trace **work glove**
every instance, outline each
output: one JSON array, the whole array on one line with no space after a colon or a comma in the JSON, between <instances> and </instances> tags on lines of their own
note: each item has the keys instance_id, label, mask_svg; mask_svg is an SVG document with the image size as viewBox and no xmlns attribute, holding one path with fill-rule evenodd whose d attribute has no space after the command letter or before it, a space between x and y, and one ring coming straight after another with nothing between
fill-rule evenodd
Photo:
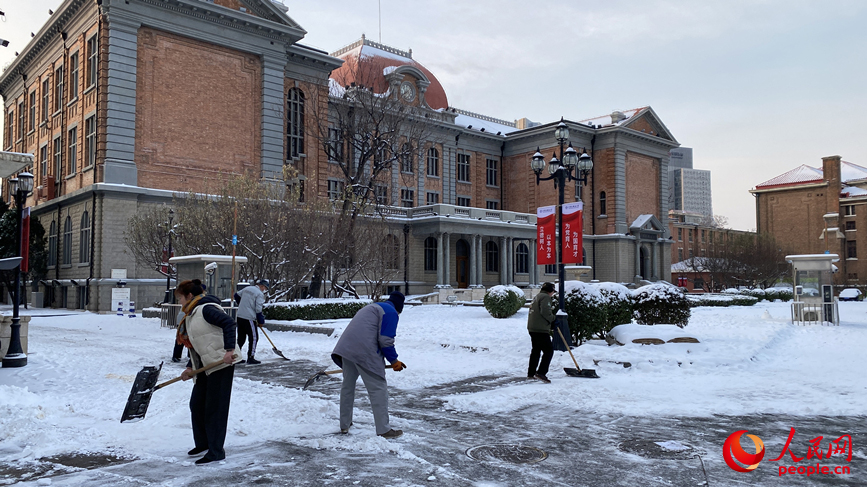
<instances>
[{"instance_id":1,"label":"work glove","mask_svg":"<svg viewBox=\"0 0 867 487\"><path fill-rule=\"evenodd\" d=\"M391 364L391 368L395 371L398 372L406 368L406 365L402 362L398 360L397 360Z\"/></svg>"}]
</instances>

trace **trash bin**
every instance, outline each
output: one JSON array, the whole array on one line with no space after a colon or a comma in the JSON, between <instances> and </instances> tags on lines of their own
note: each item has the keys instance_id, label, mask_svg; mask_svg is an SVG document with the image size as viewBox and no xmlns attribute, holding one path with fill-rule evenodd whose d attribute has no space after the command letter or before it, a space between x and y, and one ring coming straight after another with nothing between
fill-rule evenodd
<instances>
[{"instance_id":1,"label":"trash bin","mask_svg":"<svg viewBox=\"0 0 867 487\"><path fill-rule=\"evenodd\" d=\"M557 351L567 351L571 349L571 332L568 325L568 321L564 315L562 319L558 319L555 325L560 331L565 338L567 343L564 344L557 330L553 330L553 348Z\"/></svg>"}]
</instances>

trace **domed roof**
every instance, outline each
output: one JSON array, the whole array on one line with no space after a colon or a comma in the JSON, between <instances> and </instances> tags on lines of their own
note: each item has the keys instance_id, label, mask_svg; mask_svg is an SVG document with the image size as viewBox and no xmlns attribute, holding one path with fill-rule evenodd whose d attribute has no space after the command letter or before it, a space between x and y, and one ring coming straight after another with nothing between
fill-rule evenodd
<instances>
[{"instance_id":1,"label":"domed roof","mask_svg":"<svg viewBox=\"0 0 867 487\"><path fill-rule=\"evenodd\" d=\"M443 87L434 75L424 66L412 59L412 51L402 51L370 41L363 36L360 40L339 50L331 55L344 60L344 64L331 73L331 78L337 86L344 87L358 85L370 88L376 93L384 93L388 90L389 86L386 76L396 71L402 72L423 82L429 83L424 95L425 102L431 109L447 109L448 101ZM411 69L400 69L406 67Z\"/></svg>"}]
</instances>

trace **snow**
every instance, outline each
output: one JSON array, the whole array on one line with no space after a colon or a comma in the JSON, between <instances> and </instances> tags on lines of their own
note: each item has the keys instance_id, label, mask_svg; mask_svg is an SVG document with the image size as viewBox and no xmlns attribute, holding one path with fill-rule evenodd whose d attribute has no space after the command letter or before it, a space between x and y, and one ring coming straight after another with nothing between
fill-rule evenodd
<instances>
[{"instance_id":1,"label":"snow","mask_svg":"<svg viewBox=\"0 0 867 487\"><path fill-rule=\"evenodd\" d=\"M653 325L653 326L630 323L616 326L610 332L611 336L616 339L619 343L626 344L631 343L636 339L656 338L666 342L676 338L681 338L693 336L675 325Z\"/></svg>"},{"instance_id":2,"label":"snow","mask_svg":"<svg viewBox=\"0 0 867 487\"><path fill-rule=\"evenodd\" d=\"M516 127L509 126L486 120L481 119L461 113L456 116L454 124L464 127L472 126L472 130L479 130L484 128L486 133L494 134L495 135L500 132L504 135L509 133L519 131Z\"/></svg>"},{"instance_id":3,"label":"snow","mask_svg":"<svg viewBox=\"0 0 867 487\"><path fill-rule=\"evenodd\" d=\"M580 367L595 368L602 378L591 382L566 377L561 369L573 366L568 354L556 351L549 375L554 384L517 382L475 392L445 393L435 386L486 375L522 377L531 345L527 333L527 308L506 319L493 319L483 307L409 306L402 312L395 346L402 360L410 365L406 372L388 375L390 389L424 394L442 401L446 411L466 411L486 415L526 414L523 407L537 411L556 406L587 415L616 414L650 417L775 414L805 415L862 415L867 399L867 353L867 319L862 302L839 302L840 326L792 326L789 303L763 303L752 307L694 308L685 333L699 338L701 343L609 346L602 340L592 340L573 350ZM179 374L183 367L168 360L175 331L160 327L157 318L131 318L61 310L28 310L31 315L28 366L15 369L0 369L0 462L24 461L72 451L104 452L172 463L190 462L181 452L192 445L188 405L191 383L181 382L155 392L145 420L128 425L118 422L134 378L142 366L165 362L161 382ZM415 458L419 447L411 442L391 442L368 434L373 422L369 408L356 404L356 426L361 434L331 435L338 426L338 403L317 391L268 384L235 376L226 447L229 455L243 447L278 441L301 446L361 453L390 452L400 458ZM321 369L334 367L328 356L349 319L335 320L333 336L274 331L268 334L287 357L313 359ZM590 292L617 287L570 282L569 289ZM394 417L395 428L424 427L422 420ZM266 341L256 356L267 363L276 359ZM675 451L677 444L659 444Z\"/></svg>"},{"instance_id":4,"label":"snow","mask_svg":"<svg viewBox=\"0 0 867 487\"><path fill-rule=\"evenodd\" d=\"M839 293L839 297L842 298L856 298L860 296L861 295L861 291L857 289L853 288L848 288L843 290Z\"/></svg>"},{"instance_id":5,"label":"snow","mask_svg":"<svg viewBox=\"0 0 867 487\"><path fill-rule=\"evenodd\" d=\"M510 285L499 285L491 287L487 291L487 293L495 296L502 297L506 297L509 290L513 292L520 297L525 296L524 290L516 286Z\"/></svg>"}]
</instances>

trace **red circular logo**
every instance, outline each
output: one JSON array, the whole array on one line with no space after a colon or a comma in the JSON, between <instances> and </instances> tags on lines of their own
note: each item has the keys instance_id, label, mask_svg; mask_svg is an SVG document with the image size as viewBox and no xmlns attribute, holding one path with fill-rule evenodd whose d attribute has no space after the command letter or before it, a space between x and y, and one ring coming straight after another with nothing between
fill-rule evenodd
<instances>
[{"instance_id":1,"label":"red circular logo","mask_svg":"<svg viewBox=\"0 0 867 487\"><path fill-rule=\"evenodd\" d=\"M765 451L764 444L760 438L751 434L745 435L752 440L755 446L755 454L748 453L741 447L740 438L748 430L740 430L731 434L724 443L723 450L723 456L727 465L734 470L740 472L748 472L754 470L759 464L763 458ZM743 467L736 462L738 462L747 466Z\"/></svg>"}]
</instances>

